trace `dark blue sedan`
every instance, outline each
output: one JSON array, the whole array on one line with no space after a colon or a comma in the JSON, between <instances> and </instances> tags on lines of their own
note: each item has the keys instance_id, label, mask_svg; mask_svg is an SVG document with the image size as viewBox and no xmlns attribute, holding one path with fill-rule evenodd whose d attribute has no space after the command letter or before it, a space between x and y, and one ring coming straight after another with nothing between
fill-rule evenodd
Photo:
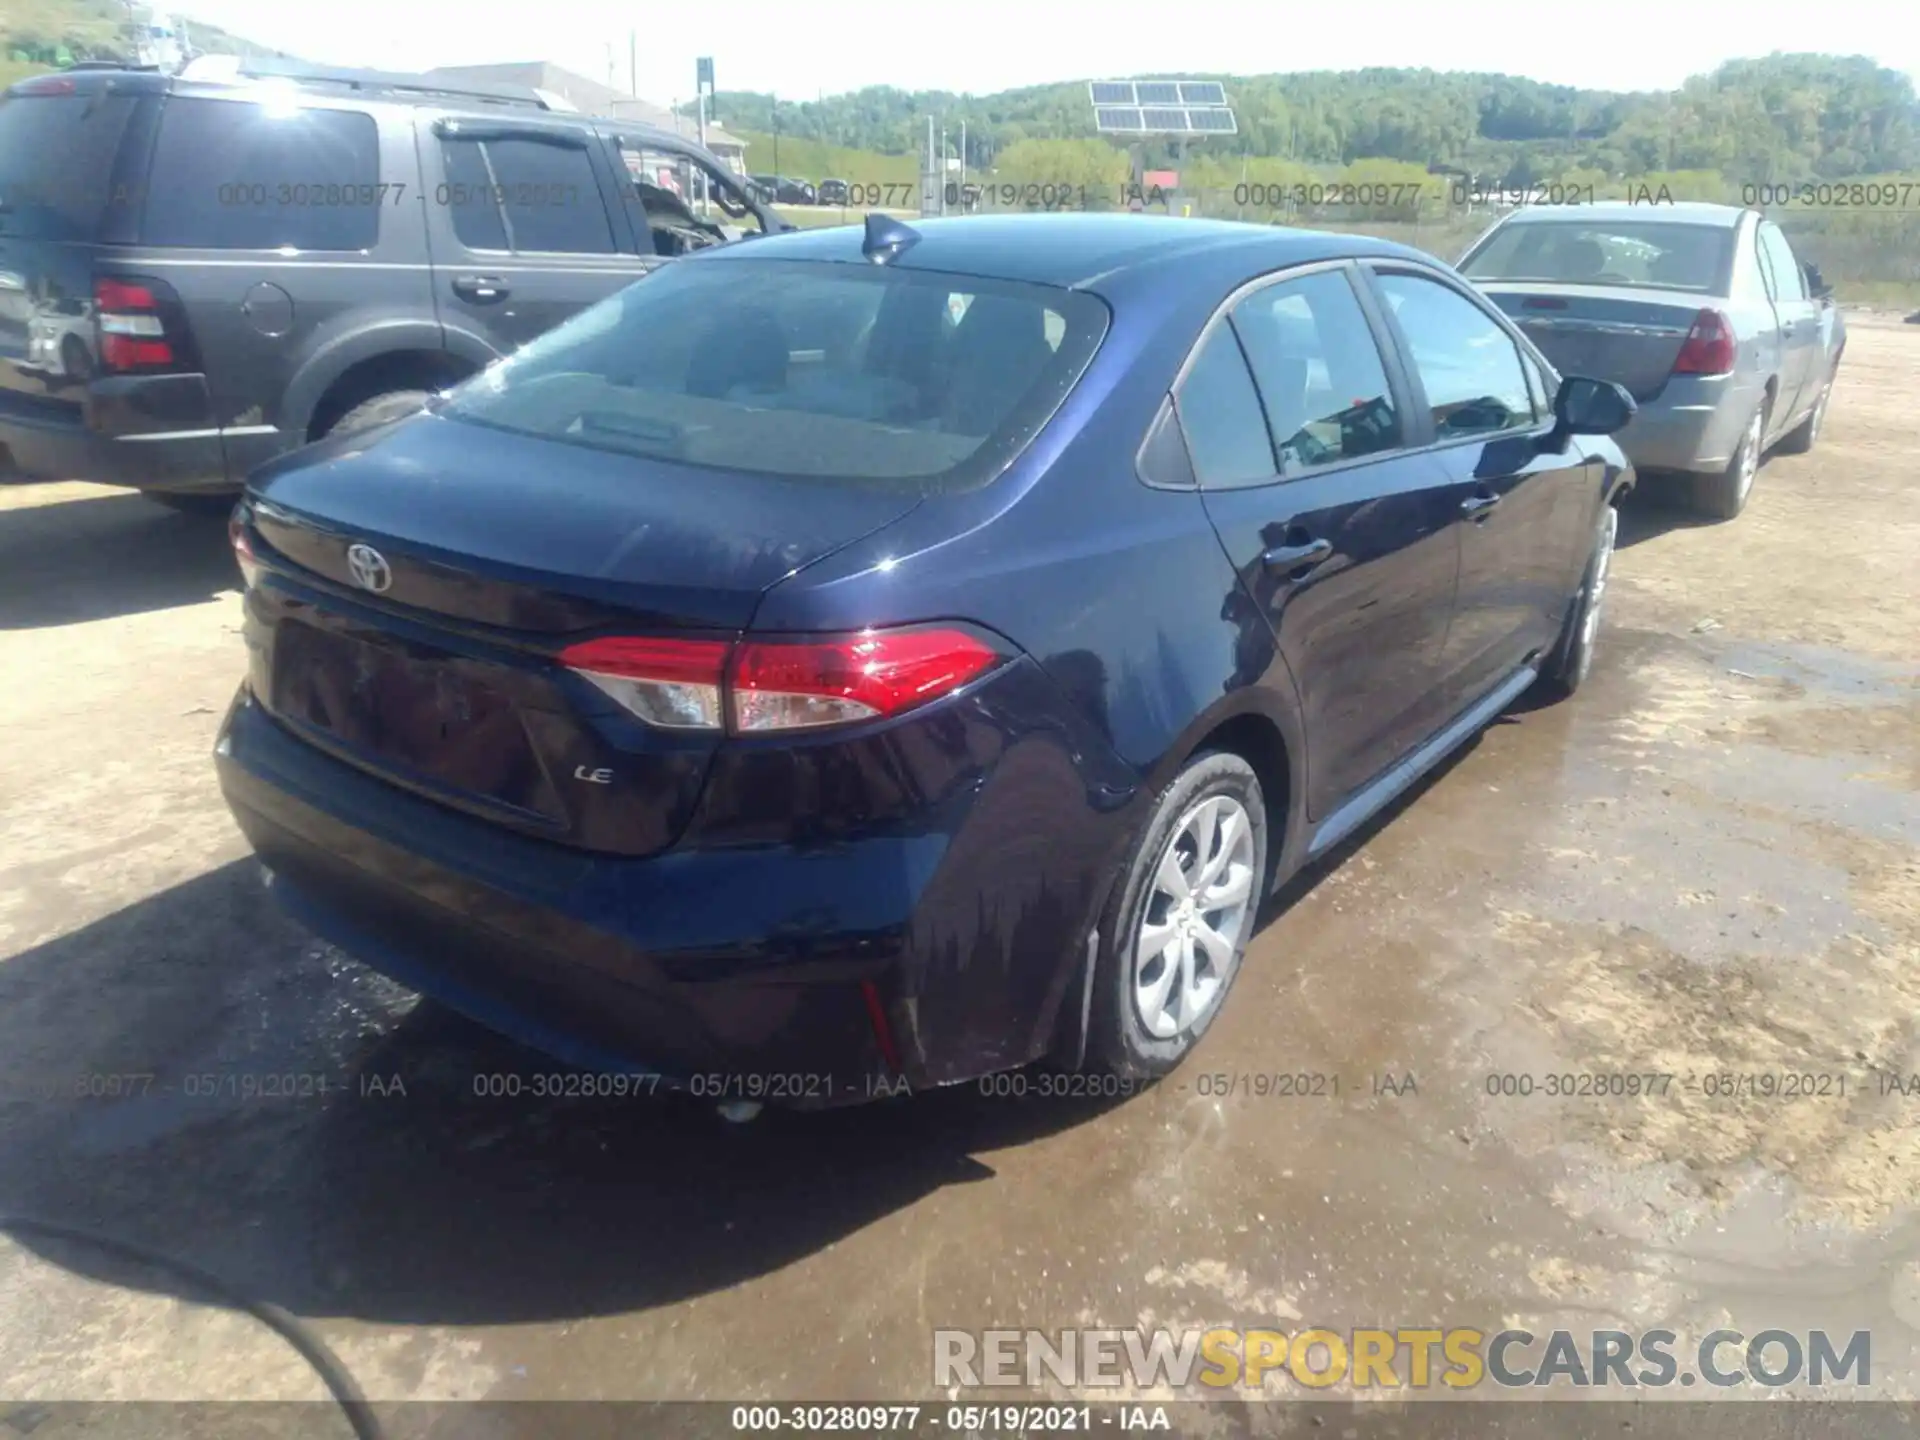
<instances>
[{"instance_id":1,"label":"dark blue sedan","mask_svg":"<svg viewBox=\"0 0 1920 1440\"><path fill-rule=\"evenodd\" d=\"M1264 895L1355 829L1532 686L1571 692L1589 670L1628 467L1610 439L1634 406L1616 385L1559 377L1499 311L1431 256L1368 238L1125 214L894 222L782 235L675 261L408 418L294 453L257 472L231 526L244 575L249 670L217 742L224 794L289 906L320 936L455 1009L588 1069L651 1074L715 1098L828 1103L958 1081L1038 1060L1141 1079L1175 1066L1220 1013Z\"/></svg>"}]
</instances>

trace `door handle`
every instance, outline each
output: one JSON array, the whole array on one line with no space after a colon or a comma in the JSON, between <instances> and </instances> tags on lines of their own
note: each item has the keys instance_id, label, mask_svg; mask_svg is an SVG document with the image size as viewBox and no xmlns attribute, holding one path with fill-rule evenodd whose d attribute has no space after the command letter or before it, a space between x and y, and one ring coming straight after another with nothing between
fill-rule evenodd
<instances>
[{"instance_id":1,"label":"door handle","mask_svg":"<svg viewBox=\"0 0 1920 1440\"><path fill-rule=\"evenodd\" d=\"M1332 543L1322 537L1291 544L1285 544L1269 548L1262 554L1262 563L1269 570L1293 572L1297 575L1326 561L1333 553Z\"/></svg>"},{"instance_id":2,"label":"door handle","mask_svg":"<svg viewBox=\"0 0 1920 1440\"><path fill-rule=\"evenodd\" d=\"M1462 501L1460 507L1461 513L1476 520L1480 520L1500 503L1501 497L1490 493L1476 493Z\"/></svg>"},{"instance_id":3,"label":"door handle","mask_svg":"<svg viewBox=\"0 0 1920 1440\"><path fill-rule=\"evenodd\" d=\"M461 275L452 280L452 289L457 295L472 302L484 304L496 302L507 297L510 292L502 280L495 276Z\"/></svg>"}]
</instances>

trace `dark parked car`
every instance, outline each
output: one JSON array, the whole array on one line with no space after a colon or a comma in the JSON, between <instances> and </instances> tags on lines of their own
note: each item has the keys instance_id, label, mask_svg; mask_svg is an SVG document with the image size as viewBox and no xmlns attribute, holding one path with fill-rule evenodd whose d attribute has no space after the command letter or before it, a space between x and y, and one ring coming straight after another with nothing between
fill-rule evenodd
<instances>
[{"instance_id":1,"label":"dark parked car","mask_svg":"<svg viewBox=\"0 0 1920 1440\"><path fill-rule=\"evenodd\" d=\"M817 191L807 180L790 177L766 174L749 176L750 186L757 198L768 204L799 205L819 204Z\"/></svg>"},{"instance_id":2,"label":"dark parked car","mask_svg":"<svg viewBox=\"0 0 1920 1440\"><path fill-rule=\"evenodd\" d=\"M221 728L216 763L231 808L294 913L353 954L484 1022L587 1067L641 1068L710 1095L817 1103L961 1080L1042 1058L1142 1078L1174 1066L1219 1013L1264 895L1359 827L1531 687L1572 691L1593 655L1626 466L1610 440L1634 407L1616 385L1557 376L1506 318L1452 271L1410 248L1357 237L1127 214L867 222L716 249L654 274L405 420L280 459L256 474L231 524L244 573L248 676Z\"/></svg>"},{"instance_id":3,"label":"dark parked car","mask_svg":"<svg viewBox=\"0 0 1920 1440\"><path fill-rule=\"evenodd\" d=\"M645 127L550 110L532 89L250 61L245 73L220 81L93 67L21 81L0 98L0 442L26 474L138 486L171 503L228 506L251 466L315 438L403 413L674 255L719 243L736 233L696 214L682 198L696 169L711 172L714 202L756 228L782 228L727 181L721 162L683 139Z\"/></svg>"},{"instance_id":4,"label":"dark parked car","mask_svg":"<svg viewBox=\"0 0 1920 1440\"><path fill-rule=\"evenodd\" d=\"M817 202L822 205L845 206L850 203L850 185L845 179L827 178L820 182L817 192Z\"/></svg>"},{"instance_id":5,"label":"dark parked car","mask_svg":"<svg viewBox=\"0 0 1920 1440\"><path fill-rule=\"evenodd\" d=\"M1695 203L1649 206L1622 202L1570 207L1528 207L1498 222L1465 254L1460 269L1516 320L1554 364L1626 385L1640 405L1636 420L1616 438L1639 472L1713 518L1733 518L1744 508L1767 450L1806 453L1818 438L1846 340L1845 324L1817 270L1799 261L1781 228L1754 210Z\"/></svg>"}]
</instances>

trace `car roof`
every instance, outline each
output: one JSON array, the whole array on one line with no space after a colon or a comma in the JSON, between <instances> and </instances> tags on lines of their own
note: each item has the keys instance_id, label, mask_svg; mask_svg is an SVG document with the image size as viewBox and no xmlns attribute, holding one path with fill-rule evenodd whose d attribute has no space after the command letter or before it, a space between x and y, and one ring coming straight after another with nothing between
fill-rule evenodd
<instances>
[{"instance_id":1,"label":"car roof","mask_svg":"<svg viewBox=\"0 0 1920 1440\"><path fill-rule=\"evenodd\" d=\"M1578 205L1525 207L1506 218L1508 224L1571 223L1587 220L1619 221L1628 219L1650 223L1681 223L1733 228L1749 211L1744 208L1707 202L1677 201L1606 201Z\"/></svg>"},{"instance_id":2,"label":"car roof","mask_svg":"<svg viewBox=\"0 0 1920 1440\"><path fill-rule=\"evenodd\" d=\"M510 102L504 86L496 104L454 81L439 89L424 83L420 89L386 88L377 82L381 72L364 72L368 78L351 84L343 79L285 77L284 81L303 96L375 107L395 106L452 117L512 121L537 129L556 127L597 129L676 151L697 151L701 148L694 139L639 120L603 117L577 111ZM17 81L3 93L32 93L54 79L70 79L76 94L105 90L133 94L166 94L247 102L258 98L257 87L277 80L271 76L211 79L170 76L149 67L89 68L83 70L51 72ZM384 78L397 81L412 78L396 74Z\"/></svg>"},{"instance_id":3,"label":"car roof","mask_svg":"<svg viewBox=\"0 0 1920 1440\"><path fill-rule=\"evenodd\" d=\"M1392 242L1351 234L1121 212L971 216L902 221L921 237L889 263L898 268L944 272L1065 287L1085 287L1204 253L1222 259L1238 255L1252 269L1276 269L1315 261L1365 255L1403 257L1435 265L1434 258ZM717 247L697 257L701 262L756 258L863 263L864 226L840 225L784 232L740 246Z\"/></svg>"}]
</instances>

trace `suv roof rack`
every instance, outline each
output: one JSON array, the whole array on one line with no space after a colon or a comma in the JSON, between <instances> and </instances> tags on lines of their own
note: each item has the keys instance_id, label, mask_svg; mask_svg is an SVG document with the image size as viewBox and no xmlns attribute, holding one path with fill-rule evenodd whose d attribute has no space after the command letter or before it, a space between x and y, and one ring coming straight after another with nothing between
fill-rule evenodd
<instances>
[{"instance_id":1,"label":"suv roof rack","mask_svg":"<svg viewBox=\"0 0 1920 1440\"><path fill-rule=\"evenodd\" d=\"M555 108L533 87L500 83L440 79L428 75L355 68L332 67L305 62L267 58L240 58L237 74L253 79L279 79L303 83L337 85L359 91L376 91L428 97L455 97L548 110Z\"/></svg>"}]
</instances>

